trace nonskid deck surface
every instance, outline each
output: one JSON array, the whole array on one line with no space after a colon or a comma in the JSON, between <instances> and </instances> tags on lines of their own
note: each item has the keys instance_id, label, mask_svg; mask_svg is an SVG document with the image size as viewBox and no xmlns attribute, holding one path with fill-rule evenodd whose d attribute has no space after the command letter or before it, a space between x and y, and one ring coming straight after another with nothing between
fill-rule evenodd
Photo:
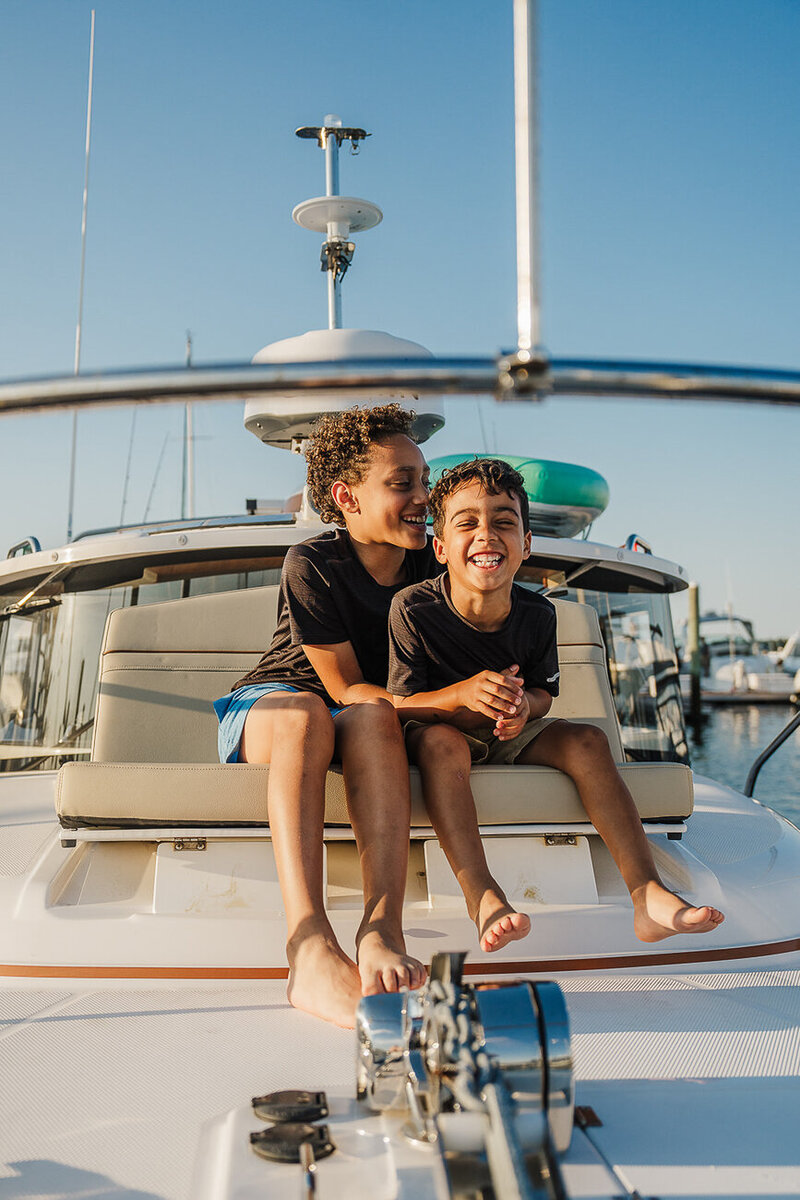
<instances>
[{"instance_id":1,"label":"nonskid deck surface","mask_svg":"<svg viewBox=\"0 0 800 1200\"><path fill-rule=\"evenodd\" d=\"M259 1126L247 1109L252 1095L292 1086L327 1089L341 1136L340 1165L350 1152L345 1119L353 1092L354 1036L294 1011L286 1003L283 984L90 988L55 981L48 988L7 984L0 991L0 1052L4 1078L0 1099L0 1198L61 1200L99 1196L123 1200L197 1200L196 1160L241 1174L242 1188L220 1192L220 1200L296 1194L295 1176L256 1160L238 1132ZM800 970L780 969L673 975L561 976L571 1017L579 1105L591 1105L604 1124L587 1135L576 1130L564 1173L572 1196L610 1197L622 1191L601 1162L598 1147L643 1196L676 1197L796 1196L800 1191L800 1151L795 1118L800 1099ZM363 1200L425 1195L417 1172L402 1170L384 1187L366 1172ZM221 1124L238 1131L228 1167L214 1162L210 1129ZM327 1198L325 1164L320 1164L320 1194ZM350 1189L346 1200L361 1200L361 1192Z\"/></svg>"}]
</instances>

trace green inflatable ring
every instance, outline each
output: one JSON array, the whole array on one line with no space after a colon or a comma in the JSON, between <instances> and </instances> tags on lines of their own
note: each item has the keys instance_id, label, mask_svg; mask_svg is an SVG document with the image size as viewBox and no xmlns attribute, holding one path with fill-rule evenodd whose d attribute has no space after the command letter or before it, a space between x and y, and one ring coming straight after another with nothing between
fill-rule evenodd
<instances>
[{"instance_id":1,"label":"green inflatable ring","mask_svg":"<svg viewBox=\"0 0 800 1200\"><path fill-rule=\"evenodd\" d=\"M576 464L506 454L478 455L471 453L460 453L437 457L430 460L432 482L436 482L445 470L477 457L499 457L521 473L531 507L531 528L537 533L555 536L573 536L583 530L606 510L609 500L608 482L596 471Z\"/></svg>"}]
</instances>

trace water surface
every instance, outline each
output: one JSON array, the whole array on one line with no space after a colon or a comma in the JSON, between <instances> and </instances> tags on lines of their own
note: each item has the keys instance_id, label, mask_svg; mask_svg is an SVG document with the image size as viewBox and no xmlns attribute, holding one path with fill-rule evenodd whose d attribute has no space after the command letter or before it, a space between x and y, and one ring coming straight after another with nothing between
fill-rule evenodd
<instances>
[{"instance_id":1,"label":"water surface","mask_svg":"<svg viewBox=\"0 0 800 1200\"><path fill-rule=\"evenodd\" d=\"M770 705L717 706L706 709L707 719L701 741L690 732L689 741L692 767L696 771L742 791L752 762L793 717L797 710L787 705ZM796 730L765 765L758 776L754 793L755 798L775 809L800 826L800 730Z\"/></svg>"}]
</instances>

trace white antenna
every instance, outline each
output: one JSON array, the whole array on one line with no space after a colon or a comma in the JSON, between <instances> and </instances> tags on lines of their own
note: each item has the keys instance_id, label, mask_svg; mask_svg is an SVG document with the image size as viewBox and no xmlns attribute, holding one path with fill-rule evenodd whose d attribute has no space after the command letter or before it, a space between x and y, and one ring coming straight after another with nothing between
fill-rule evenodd
<instances>
[{"instance_id":1,"label":"white antenna","mask_svg":"<svg viewBox=\"0 0 800 1200\"><path fill-rule=\"evenodd\" d=\"M91 11L90 28L90 46L85 151L85 167L82 211L80 276L74 362L74 374L79 375L81 346L85 269L85 259L87 224L92 105L95 28L96 9ZM78 409L73 410L67 528L67 541L72 538L76 464L77 430Z\"/></svg>"},{"instance_id":2,"label":"white antenna","mask_svg":"<svg viewBox=\"0 0 800 1200\"><path fill-rule=\"evenodd\" d=\"M191 402L186 402L184 409L184 420L181 497L181 519L194 518L194 459L193 410ZM186 337L186 356L185 365L188 370L192 365L192 352L193 344L191 331L187 330Z\"/></svg>"},{"instance_id":3,"label":"white antenna","mask_svg":"<svg viewBox=\"0 0 800 1200\"><path fill-rule=\"evenodd\" d=\"M536 60L536 0L514 0L514 67L517 265L518 349L521 356L536 350L540 342L539 277L537 190Z\"/></svg>"},{"instance_id":4,"label":"white antenna","mask_svg":"<svg viewBox=\"0 0 800 1200\"><path fill-rule=\"evenodd\" d=\"M309 199L297 205L292 212L293 220L303 228L327 234L321 252L321 269L328 273L328 329L342 328L341 293L341 282L352 261L355 245L349 239L350 233L370 229L381 222L383 214L374 203L353 197L341 196L339 192L339 150L343 141L351 141L353 153L357 153L360 141L371 135L361 128L343 126L340 118L333 114L327 114L321 127L301 127L295 131L299 138L314 139L325 152L326 196Z\"/></svg>"}]
</instances>

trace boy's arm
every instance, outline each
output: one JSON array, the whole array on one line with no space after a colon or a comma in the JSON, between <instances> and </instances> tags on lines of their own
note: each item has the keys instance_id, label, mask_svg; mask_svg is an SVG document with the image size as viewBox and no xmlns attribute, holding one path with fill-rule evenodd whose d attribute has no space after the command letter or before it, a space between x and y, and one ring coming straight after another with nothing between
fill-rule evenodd
<instances>
[{"instance_id":1,"label":"boy's arm","mask_svg":"<svg viewBox=\"0 0 800 1200\"><path fill-rule=\"evenodd\" d=\"M311 544L300 544L289 551L282 571L292 644L301 646L309 662L330 696L341 706L377 697L389 699L385 690L365 682L353 648L331 592L328 565Z\"/></svg>"},{"instance_id":2,"label":"boy's arm","mask_svg":"<svg viewBox=\"0 0 800 1200\"><path fill-rule=\"evenodd\" d=\"M495 722L504 717L512 717L516 712L521 699L521 689L513 669L506 673L483 671L461 682L439 690L392 696L393 703L401 716L406 719L445 721L467 729L485 725L487 718Z\"/></svg>"},{"instance_id":3,"label":"boy's arm","mask_svg":"<svg viewBox=\"0 0 800 1200\"><path fill-rule=\"evenodd\" d=\"M303 645L303 650L310 663L329 695L341 706L362 702L377 698L394 700L386 690L375 685L365 682L351 642L347 641L342 643L319 645Z\"/></svg>"}]
</instances>

